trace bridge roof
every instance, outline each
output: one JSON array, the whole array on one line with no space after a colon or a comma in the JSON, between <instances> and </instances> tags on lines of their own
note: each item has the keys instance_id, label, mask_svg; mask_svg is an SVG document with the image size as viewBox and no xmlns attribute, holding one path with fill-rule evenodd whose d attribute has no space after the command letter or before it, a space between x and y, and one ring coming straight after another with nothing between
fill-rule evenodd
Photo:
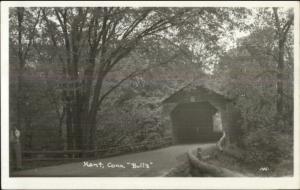
<instances>
[{"instance_id":1,"label":"bridge roof","mask_svg":"<svg viewBox=\"0 0 300 190\"><path fill-rule=\"evenodd\" d=\"M175 103L179 102L183 99L193 97L197 97L201 99L201 97L204 93L206 96L218 98L220 100L224 102L229 102L233 100L229 98L229 97L225 95L225 93L221 91L213 81L199 80L198 81L194 81L188 84L180 89L176 91L168 97L163 100L162 102L163 104L170 103Z\"/></svg>"}]
</instances>

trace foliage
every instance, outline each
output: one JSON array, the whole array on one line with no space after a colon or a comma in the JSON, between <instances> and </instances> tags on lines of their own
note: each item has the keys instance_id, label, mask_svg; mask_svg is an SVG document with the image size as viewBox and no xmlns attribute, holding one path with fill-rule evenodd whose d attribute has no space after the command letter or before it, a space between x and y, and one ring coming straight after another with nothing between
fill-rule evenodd
<instances>
[{"instance_id":1,"label":"foliage","mask_svg":"<svg viewBox=\"0 0 300 190\"><path fill-rule=\"evenodd\" d=\"M21 127L26 113L30 113L32 122L42 121L55 118L55 124L60 136L66 143L69 149L95 149L97 125L104 126L109 126L113 123L120 128L124 125L132 131L139 131L147 123L155 128L155 135L150 129L148 136L132 138L141 141L145 138L157 138L162 135L161 126L158 120L159 110L155 108L163 96L178 88L186 79L187 75L193 71L190 80L197 76L197 72L202 74L206 67L216 60L216 55L223 51L219 43L220 38L226 36L227 32L242 25L240 18L247 16L247 10L243 8L167 8L143 7L139 8L125 7L75 7L56 8L50 7L40 8L11 8L10 13L10 48L14 51L10 51L11 65L18 64L15 68L18 83L16 90L12 91L12 98L16 98L17 106L11 106L16 113L12 115L19 123L15 126L25 132L32 133L25 127ZM33 76L38 80L46 81L41 89L30 82L26 83L33 89L28 97L39 97L39 93L46 94L39 102L34 99L29 106L33 108L39 106L36 110L45 110L37 113L19 105L27 101L24 95L30 90L24 87L22 76L26 68L30 68ZM135 91L133 86L129 89L121 88L130 78L137 85L142 85L139 90ZM157 76L161 77L161 84L147 84L148 80L154 80ZM108 117L111 121L103 120L102 113L114 115ZM165 75L167 70L174 70L175 74ZM114 118L122 115L119 124ZM108 109L117 106L120 110ZM166 81L170 82L162 88ZM115 133L110 128L110 134ZM126 97L132 99L127 102ZM159 69L160 65L166 68ZM181 74L186 69L186 74ZM116 92L121 92L122 97ZM155 90L158 86L160 90Z\"/></svg>"},{"instance_id":2,"label":"foliage","mask_svg":"<svg viewBox=\"0 0 300 190\"><path fill-rule=\"evenodd\" d=\"M23 149L91 149L160 140L164 139L168 133L161 122L161 101L186 84L206 76L206 80L215 79L219 89L233 99L236 107L241 111L243 138L238 147L244 149L243 158L246 163L257 165L271 165L283 160L292 160L293 130L293 40L293 11L282 8L257 8L259 9L205 7L197 8L143 7L138 8L128 7L74 7L56 8L52 7L28 8L19 8L10 9L10 121L12 129L17 128L21 129ZM239 39L235 48L225 52L234 41L236 31L249 32L249 36ZM246 23L252 19L252 24Z\"/></svg>"},{"instance_id":3,"label":"foliage","mask_svg":"<svg viewBox=\"0 0 300 190\"><path fill-rule=\"evenodd\" d=\"M289 42L285 44L286 48L291 52L284 51L284 66L282 71L278 67L278 51L280 50L276 41L277 31L274 22L269 22L269 25L265 24L253 29L250 35L244 38L239 40L237 48L231 50L223 57L218 69L219 73L222 77L223 88L226 88L228 95L234 99L235 105L241 112L243 119L243 140L239 146L246 150L244 157L245 162L259 165L264 164L269 166L285 159L292 160L293 128L293 61L290 57L293 48ZM283 87L282 110L278 110L278 94L282 92L278 90L278 80L282 81ZM289 33L287 41L293 40L292 35ZM278 72L282 73L282 77L278 78ZM269 21L273 19L267 17Z\"/></svg>"}]
</instances>

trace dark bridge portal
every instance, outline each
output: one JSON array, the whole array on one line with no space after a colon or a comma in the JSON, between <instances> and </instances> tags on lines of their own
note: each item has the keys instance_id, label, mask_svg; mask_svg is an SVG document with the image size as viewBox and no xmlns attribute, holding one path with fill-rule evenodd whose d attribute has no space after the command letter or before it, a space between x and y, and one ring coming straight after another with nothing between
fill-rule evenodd
<instances>
[{"instance_id":1,"label":"dark bridge portal","mask_svg":"<svg viewBox=\"0 0 300 190\"><path fill-rule=\"evenodd\" d=\"M217 141L221 137L221 133L219 131L218 133L213 131L213 116L217 111L217 109L207 102L193 102L187 103L180 104L172 111L171 116L172 121L174 129L174 133L175 137L177 143L191 143L204 142Z\"/></svg>"}]
</instances>

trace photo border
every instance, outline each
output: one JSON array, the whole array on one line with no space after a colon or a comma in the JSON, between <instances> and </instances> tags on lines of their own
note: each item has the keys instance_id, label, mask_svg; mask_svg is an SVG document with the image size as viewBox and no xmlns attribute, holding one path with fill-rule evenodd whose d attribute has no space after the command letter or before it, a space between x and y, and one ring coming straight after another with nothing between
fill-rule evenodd
<instances>
[{"instance_id":1,"label":"photo border","mask_svg":"<svg viewBox=\"0 0 300 190\"><path fill-rule=\"evenodd\" d=\"M65 2L59 1L29 1L25 2L21 1L16 1L12 2L1 2L1 111L1 170L2 188L7 189L69 189L170 189L197 189L201 188L212 189L240 189L244 188L249 189L253 188L266 189L283 189L300 188L299 165L299 106L299 41L299 2L295 1L254 1L203 1L199 2L193 1L178 1L174 2L170 1L132 1L128 2L122 1L116 1L112 2L108 1L80 1L82 2L74 1ZM9 177L9 108L9 37L8 39L9 32L8 13L9 7L69 7L78 6L88 7L101 6L107 6L154 7L250 7L294 7L294 91L294 176L292 177L230 177L226 178L216 177L125 177Z\"/></svg>"}]
</instances>

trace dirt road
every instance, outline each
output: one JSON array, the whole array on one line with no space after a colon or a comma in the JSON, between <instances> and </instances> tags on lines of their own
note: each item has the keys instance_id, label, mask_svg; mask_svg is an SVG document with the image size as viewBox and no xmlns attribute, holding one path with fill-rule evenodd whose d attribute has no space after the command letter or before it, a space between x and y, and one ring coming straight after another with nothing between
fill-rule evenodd
<instances>
[{"instance_id":1,"label":"dirt road","mask_svg":"<svg viewBox=\"0 0 300 190\"><path fill-rule=\"evenodd\" d=\"M20 171L12 173L12 176L21 177L139 177L137 176L149 177L162 176L172 169L179 165L181 163L185 161L186 157L186 152L190 149L194 149L198 147L206 147L212 144L193 144L191 145L176 145L169 147L145 152L135 153L113 157L94 160L90 160L74 163L60 165Z\"/></svg>"}]
</instances>

